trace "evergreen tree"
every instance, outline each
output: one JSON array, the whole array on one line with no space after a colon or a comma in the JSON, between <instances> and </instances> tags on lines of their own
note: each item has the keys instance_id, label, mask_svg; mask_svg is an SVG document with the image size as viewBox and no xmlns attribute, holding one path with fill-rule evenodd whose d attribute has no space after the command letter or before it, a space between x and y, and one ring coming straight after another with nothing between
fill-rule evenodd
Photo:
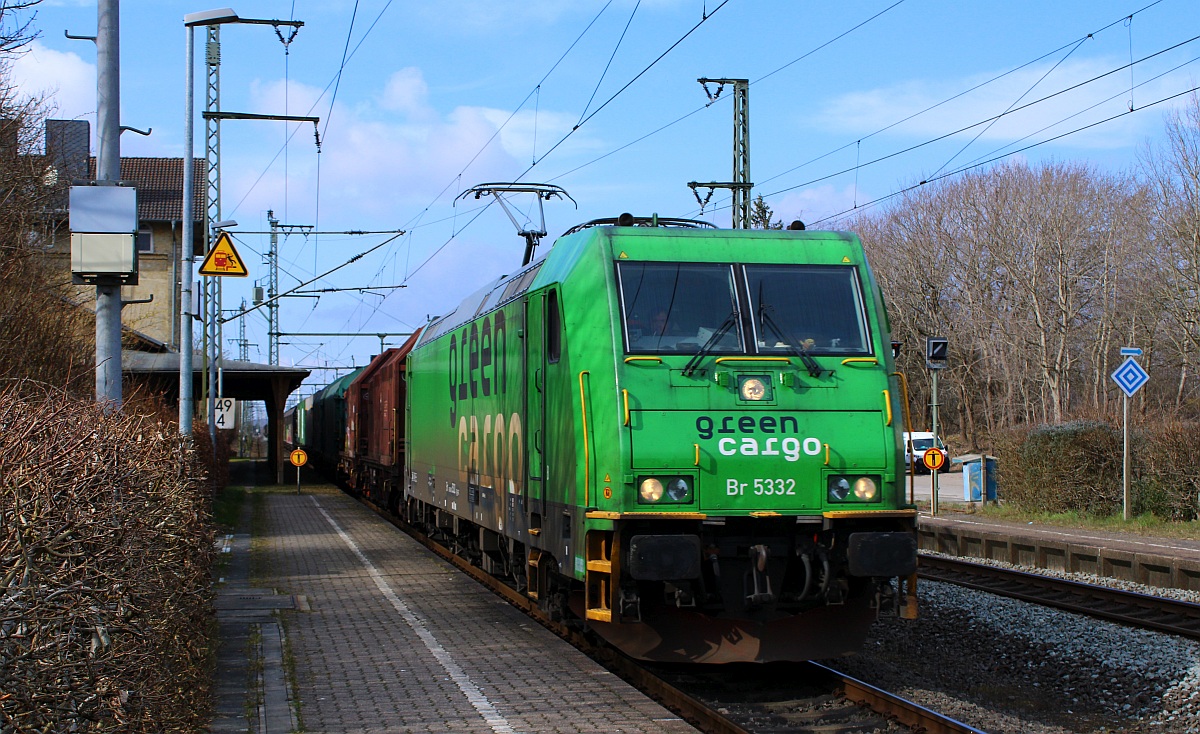
<instances>
[{"instance_id":1,"label":"evergreen tree","mask_svg":"<svg viewBox=\"0 0 1200 734\"><path fill-rule=\"evenodd\" d=\"M781 220L772 221L773 211L760 194L756 198L752 200L750 216L750 227L753 229L762 229L779 230L783 229L783 224Z\"/></svg>"}]
</instances>

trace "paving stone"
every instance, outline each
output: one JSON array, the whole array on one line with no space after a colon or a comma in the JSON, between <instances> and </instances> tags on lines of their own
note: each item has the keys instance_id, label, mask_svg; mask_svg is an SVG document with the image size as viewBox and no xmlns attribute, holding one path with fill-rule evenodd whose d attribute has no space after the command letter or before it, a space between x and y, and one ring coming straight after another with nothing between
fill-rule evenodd
<instances>
[{"instance_id":1,"label":"paving stone","mask_svg":"<svg viewBox=\"0 0 1200 734\"><path fill-rule=\"evenodd\" d=\"M295 661L299 703L304 730L326 732L578 732L695 732L694 728L617 678L357 503L341 493L310 490L303 495L267 495L268 536L266 545L271 585L292 597L303 596L309 611L282 611L283 627Z\"/></svg>"}]
</instances>

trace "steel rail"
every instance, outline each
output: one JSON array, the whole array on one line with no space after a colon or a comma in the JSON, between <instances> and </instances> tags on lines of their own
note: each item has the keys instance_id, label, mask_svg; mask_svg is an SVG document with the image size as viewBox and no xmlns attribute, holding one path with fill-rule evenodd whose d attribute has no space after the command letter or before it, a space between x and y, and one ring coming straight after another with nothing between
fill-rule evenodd
<instances>
[{"instance_id":1,"label":"steel rail","mask_svg":"<svg viewBox=\"0 0 1200 734\"><path fill-rule=\"evenodd\" d=\"M849 700L866 706L879 713L883 714L916 731L928 734L987 734L985 732L931 710L823 665L810 661L809 665L822 672L839 680L840 693Z\"/></svg>"},{"instance_id":2,"label":"steel rail","mask_svg":"<svg viewBox=\"0 0 1200 734\"><path fill-rule=\"evenodd\" d=\"M547 618L538 607L537 603L500 579L484 571L408 523L365 498L358 498L362 503L437 555L519 608L536 621L589 656L600 661L604 666L690 723L708 734L753 734L748 730L716 711L710 706L663 680L637 662L606 647L600 647L579 631ZM815 663L807 663L825 675L836 679L836 688L847 700L863 705L916 731L931 734L986 734L981 731L841 673Z\"/></svg>"},{"instance_id":3,"label":"steel rail","mask_svg":"<svg viewBox=\"0 0 1200 734\"><path fill-rule=\"evenodd\" d=\"M1039 574L982 564L951 557L920 554L918 564L918 574L926 579L942 581L986 592L1147 629L1200 639L1200 605L1183 601Z\"/></svg>"}]
</instances>

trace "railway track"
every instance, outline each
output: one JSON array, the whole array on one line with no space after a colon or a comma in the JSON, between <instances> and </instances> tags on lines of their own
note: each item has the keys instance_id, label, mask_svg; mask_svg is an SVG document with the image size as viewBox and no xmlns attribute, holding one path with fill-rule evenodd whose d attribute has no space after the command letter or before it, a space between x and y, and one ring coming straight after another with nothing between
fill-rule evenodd
<instances>
[{"instance_id":1,"label":"railway track","mask_svg":"<svg viewBox=\"0 0 1200 734\"><path fill-rule=\"evenodd\" d=\"M982 733L980 731L817 662L747 665L649 668L653 675L731 721L734 727L713 729L697 723L704 731L758 732L774 734L780 732L843 734L865 732Z\"/></svg>"},{"instance_id":2,"label":"railway track","mask_svg":"<svg viewBox=\"0 0 1200 734\"><path fill-rule=\"evenodd\" d=\"M950 557L920 554L917 573L923 578L951 583L1020 600L1118 622L1132 626L1173 634L1200 640L1200 605L1166 598L978 563Z\"/></svg>"},{"instance_id":3,"label":"railway track","mask_svg":"<svg viewBox=\"0 0 1200 734\"><path fill-rule=\"evenodd\" d=\"M823 681L824 689L798 696L793 690L775 702L764 700L761 689L756 704L760 709L748 711L741 717L727 716L705 701L668 681L665 677L606 647L599 647L589 638L575 630L546 618L534 602L418 530L365 499L359 500L395 526L532 617L701 730L710 734L753 734L758 731L753 722L765 718L784 719L787 723L783 729L775 722L767 731L857 732L879 730L879 724L894 724L910 731L928 734L985 734L979 730L817 663L798 664L796 668L807 668L806 679ZM824 710L812 714L800 710L810 705ZM831 728L818 722L830 718L838 722ZM829 704L830 697L838 699L838 703Z\"/></svg>"}]
</instances>

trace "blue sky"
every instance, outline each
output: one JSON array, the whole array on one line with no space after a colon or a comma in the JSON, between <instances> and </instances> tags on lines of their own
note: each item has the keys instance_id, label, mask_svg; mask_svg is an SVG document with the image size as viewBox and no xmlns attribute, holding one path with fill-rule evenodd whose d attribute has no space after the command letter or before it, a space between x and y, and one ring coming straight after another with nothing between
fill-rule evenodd
<instances>
[{"instance_id":1,"label":"blue sky","mask_svg":"<svg viewBox=\"0 0 1200 734\"><path fill-rule=\"evenodd\" d=\"M837 216L918 182L1105 120L1117 118L1018 153L1024 160L1079 160L1103 170L1132 171L1144 146L1161 144L1164 114L1185 104L1186 96L1149 106L1200 85L1200 20L1192 0L983 1L888 0L836 3L773 0L442 0L436 3L395 0L264 0L231 3L241 17L303 20L287 54L270 25L225 26L222 31L221 107L226 111L320 116L322 147L318 156L311 125L228 121L222 127L223 213L245 231L266 231L268 208L285 224L315 224L322 231L405 229L409 233L308 288L407 284L404 289L283 299L282 331L405 332L446 310L484 283L519 266L523 243L501 209L453 199L478 182L522 180L562 185L578 203L546 203L547 241L576 223L622 213L701 217L687 181L729 181L732 175L732 111L727 94L710 106L697 77L750 78L751 178L779 217L837 227ZM122 123L154 133L122 136L124 156L180 156L183 151L185 14L220 6L162 0L125 0L121 3ZM95 33L95 0L44 0L35 23L43 35L12 69L22 90L52 92L59 117L95 121L95 51L92 44L63 37ZM288 237L281 247L284 291L384 241L382 236ZM379 339L286 337L281 361L312 366L364 364L379 348ZM225 307L235 306L266 273L260 262L266 237L240 234L235 239L252 277L225 281ZM251 359L266 361L266 319L259 312L246 317ZM728 227L728 196L718 192L702 217ZM196 66L198 110L203 105L204 68ZM318 370L310 381L322 385L337 373ZM1012 109L1004 118L957 132Z\"/></svg>"}]
</instances>

